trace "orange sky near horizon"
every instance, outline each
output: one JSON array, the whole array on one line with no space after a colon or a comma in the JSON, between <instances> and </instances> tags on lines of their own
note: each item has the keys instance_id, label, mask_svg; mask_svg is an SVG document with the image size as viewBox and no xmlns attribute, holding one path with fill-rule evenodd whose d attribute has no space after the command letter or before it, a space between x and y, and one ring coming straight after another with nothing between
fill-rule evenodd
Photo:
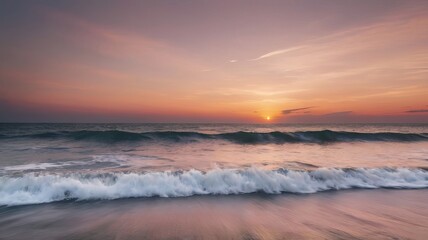
<instances>
[{"instance_id":1,"label":"orange sky near horizon","mask_svg":"<svg viewBox=\"0 0 428 240\"><path fill-rule=\"evenodd\" d=\"M0 106L2 122L20 121L129 122L428 122L428 1L216 1L210 2L182 1L178 2L158 1L73 1L66 3L53 1L24 3L19 1L6 1L0 10L2 33L0 40Z\"/></svg>"}]
</instances>

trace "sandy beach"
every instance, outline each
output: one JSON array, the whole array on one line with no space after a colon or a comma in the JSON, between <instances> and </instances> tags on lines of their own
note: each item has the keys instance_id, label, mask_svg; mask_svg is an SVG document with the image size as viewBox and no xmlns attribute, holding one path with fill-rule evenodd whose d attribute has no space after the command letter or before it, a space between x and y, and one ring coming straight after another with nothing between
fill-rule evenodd
<instances>
[{"instance_id":1,"label":"sandy beach","mask_svg":"<svg viewBox=\"0 0 428 240\"><path fill-rule=\"evenodd\" d=\"M379 189L377 190L356 190L334 191L305 195L287 194L277 195L254 194L234 196L205 196L169 199L160 198L144 199L127 199L108 201L61 202L46 204L0 208L0 231L3 239L76 239L419 239L424 240L428 231L428 212L426 205L428 190L403 190Z\"/></svg>"}]
</instances>

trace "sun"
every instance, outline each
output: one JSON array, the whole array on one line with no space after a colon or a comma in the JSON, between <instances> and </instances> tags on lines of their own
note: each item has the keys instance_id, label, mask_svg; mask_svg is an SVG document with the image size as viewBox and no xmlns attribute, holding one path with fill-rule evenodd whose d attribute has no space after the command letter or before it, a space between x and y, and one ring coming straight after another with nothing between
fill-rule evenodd
<instances>
[{"instance_id":1,"label":"sun","mask_svg":"<svg viewBox=\"0 0 428 240\"><path fill-rule=\"evenodd\" d=\"M266 120L269 121L271 120L271 117L270 116L266 116Z\"/></svg>"}]
</instances>

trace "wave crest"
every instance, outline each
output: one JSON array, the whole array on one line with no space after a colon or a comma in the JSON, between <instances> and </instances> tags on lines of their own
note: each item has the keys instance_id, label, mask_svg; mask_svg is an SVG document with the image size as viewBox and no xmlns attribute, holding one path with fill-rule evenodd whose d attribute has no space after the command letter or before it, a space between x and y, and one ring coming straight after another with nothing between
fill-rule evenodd
<instances>
[{"instance_id":1,"label":"wave crest","mask_svg":"<svg viewBox=\"0 0 428 240\"><path fill-rule=\"evenodd\" d=\"M274 170L264 170L256 168L240 169L216 169L206 172L196 170L136 173L114 173L93 175L75 174L64 175L54 174L39 175L33 174L27 174L20 177L0 177L0 205L15 205L45 203L70 199L81 200L129 198L134 197L182 197L196 195L218 195L241 194L260 192L268 194L293 193L313 193L321 191L357 188L428 188L428 171L423 169L395 168L379 168L367 169L363 168L349 169L322 168L311 171L302 171L282 169Z\"/></svg>"},{"instance_id":2,"label":"wave crest","mask_svg":"<svg viewBox=\"0 0 428 240\"><path fill-rule=\"evenodd\" d=\"M48 132L35 134L12 136L8 136L0 135L0 138L33 138L52 139L63 138L78 141L92 141L108 143L115 143L129 141L173 141L177 142L184 141L192 141L212 139L224 140L240 144L280 143L329 143L340 142L363 141L407 142L416 141L428 141L428 133L402 133L390 132L368 133L355 132L335 131L328 130L316 131L284 132L270 132L266 133L250 132L237 132L213 134L208 134L196 132L185 132L163 131L149 132L139 133L115 130L105 131L93 131L83 130L81 131L70 131Z\"/></svg>"}]
</instances>

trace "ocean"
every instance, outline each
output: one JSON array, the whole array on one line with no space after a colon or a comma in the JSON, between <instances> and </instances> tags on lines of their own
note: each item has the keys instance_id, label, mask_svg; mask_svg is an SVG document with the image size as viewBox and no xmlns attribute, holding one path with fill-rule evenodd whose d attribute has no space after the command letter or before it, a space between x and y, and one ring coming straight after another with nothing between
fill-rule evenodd
<instances>
[{"instance_id":1,"label":"ocean","mask_svg":"<svg viewBox=\"0 0 428 240\"><path fill-rule=\"evenodd\" d=\"M0 127L0 239L426 239L428 231L428 124L48 124L22 124L2 123Z\"/></svg>"}]
</instances>

